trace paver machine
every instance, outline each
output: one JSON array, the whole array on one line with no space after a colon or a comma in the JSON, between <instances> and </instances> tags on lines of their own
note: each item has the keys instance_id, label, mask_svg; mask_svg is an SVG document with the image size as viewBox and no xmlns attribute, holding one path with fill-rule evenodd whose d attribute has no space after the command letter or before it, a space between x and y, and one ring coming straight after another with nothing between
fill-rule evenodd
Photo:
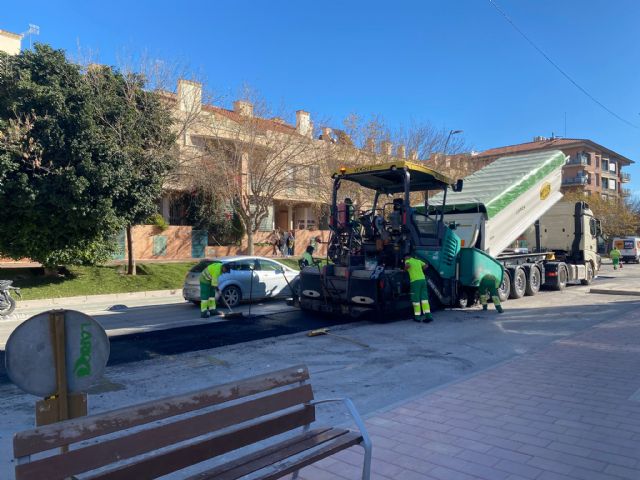
<instances>
[{"instance_id":1,"label":"paver machine","mask_svg":"<svg viewBox=\"0 0 640 480\"><path fill-rule=\"evenodd\" d=\"M403 256L409 252L428 263L427 277L431 302L445 306L465 306L474 300L480 279L489 272L502 281L503 267L487 253L474 248L461 249L461 240L443 219L447 190L462 190L462 179L456 182L437 172L420 164L406 161L388 163L354 168L342 168L334 174L327 264L323 266L314 265L302 268L297 301L301 309L349 315L356 317L366 312L393 313L411 310L408 276L403 267ZM354 182L369 199L363 202L364 210L356 211L356 206L347 198L341 198L340 189L347 182ZM429 198L441 191L443 200L438 205L429 205Z\"/></svg>"}]
</instances>

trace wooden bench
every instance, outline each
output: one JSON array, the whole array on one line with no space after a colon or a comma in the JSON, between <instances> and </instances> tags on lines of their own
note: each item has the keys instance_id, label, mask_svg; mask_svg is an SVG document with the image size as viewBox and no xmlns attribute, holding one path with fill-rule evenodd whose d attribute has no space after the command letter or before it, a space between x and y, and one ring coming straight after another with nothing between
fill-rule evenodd
<instances>
[{"instance_id":1,"label":"wooden bench","mask_svg":"<svg viewBox=\"0 0 640 480\"><path fill-rule=\"evenodd\" d=\"M350 399L314 400L307 366L298 366L214 387L15 433L13 442L16 480L64 479L77 475L93 479L150 479L173 473L233 452L239 454L231 460L222 458L217 466L201 465L202 471L188 478L193 480L215 479L219 480L236 479L251 474L252 478L275 479L291 473L295 479L299 469L354 445L361 445L365 451L362 479L369 480L372 445L362 421ZM360 432L328 426L310 428L316 417L316 404L335 401L344 402ZM192 470L175 476L180 479L199 470ZM288 432L290 436L283 439L271 438ZM301 426L302 432L292 432Z\"/></svg>"}]
</instances>

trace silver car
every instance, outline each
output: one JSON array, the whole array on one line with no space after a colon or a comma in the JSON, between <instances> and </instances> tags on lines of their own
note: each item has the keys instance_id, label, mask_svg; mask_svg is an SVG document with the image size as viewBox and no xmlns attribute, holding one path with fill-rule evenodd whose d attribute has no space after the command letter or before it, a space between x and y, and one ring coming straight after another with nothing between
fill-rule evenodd
<instances>
[{"instance_id":1,"label":"silver car","mask_svg":"<svg viewBox=\"0 0 640 480\"><path fill-rule=\"evenodd\" d=\"M295 290L299 281L298 276L299 272L277 261L263 257L245 256L229 256L215 259L230 267L230 272L219 277L219 287L226 302L230 307L236 307L241 301L258 300L292 295L290 287ZM207 259L201 261L190 270L185 279L183 290L183 297L188 301L198 304L200 300L200 289L199 278L201 273L214 259ZM220 306L224 307L223 301Z\"/></svg>"}]
</instances>

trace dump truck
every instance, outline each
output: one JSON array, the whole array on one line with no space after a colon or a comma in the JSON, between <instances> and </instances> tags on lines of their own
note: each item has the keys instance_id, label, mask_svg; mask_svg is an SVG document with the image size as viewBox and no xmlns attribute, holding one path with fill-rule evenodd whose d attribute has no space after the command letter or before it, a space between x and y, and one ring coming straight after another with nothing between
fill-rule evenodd
<instances>
[{"instance_id":1,"label":"dump truck","mask_svg":"<svg viewBox=\"0 0 640 480\"><path fill-rule=\"evenodd\" d=\"M502 157L466 178L464 192L451 192L444 210L447 224L460 237L463 248L475 247L492 256L503 265L506 273L499 291L502 300L536 294L543 285L559 290L565 288L568 283L589 284L597 273L601 262L597 252L598 238L601 234L600 222L596 219L586 202L566 202L560 190L562 170L567 158L562 151L551 151ZM437 203L441 195L434 198Z\"/></svg>"},{"instance_id":2,"label":"dump truck","mask_svg":"<svg viewBox=\"0 0 640 480\"><path fill-rule=\"evenodd\" d=\"M356 317L366 312L394 313L411 310L408 276L403 267L403 256L409 252L428 263L427 280L431 294L432 303L440 303L445 306L466 306L475 299L480 280L487 274L492 274L501 282L504 270L502 264L485 251L474 247L461 248L461 241L455 230L445 223L445 211L447 192L463 190L463 181L451 179L421 164L407 161L398 161L383 164L341 169L333 175L333 187L329 226L331 233L328 248L328 262L325 266L311 265L301 270L296 302L302 309L350 315ZM339 200L341 186L348 182L362 191L367 207L360 211L349 198ZM437 208L432 208L429 199L438 194L443 198ZM411 202L419 204L414 209Z\"/></svg>"}]
</instances>

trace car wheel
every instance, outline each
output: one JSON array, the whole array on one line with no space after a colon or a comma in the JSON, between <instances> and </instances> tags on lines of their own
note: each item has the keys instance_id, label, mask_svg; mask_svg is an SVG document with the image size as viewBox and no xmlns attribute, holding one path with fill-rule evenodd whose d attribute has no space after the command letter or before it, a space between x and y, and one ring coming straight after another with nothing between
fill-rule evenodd
<instances>
[{"instance_id":1,"label":"car wheel","mask_svg":"<svg viewBox=\"0 0 640 480\"><path fill-rule=\"evenodd\" d=\"M242 298L242 293L239 287L234 285L230 285L222 290L223 303L232 308L237 306L240 302Z\"/></svg>"}]
</instances>

